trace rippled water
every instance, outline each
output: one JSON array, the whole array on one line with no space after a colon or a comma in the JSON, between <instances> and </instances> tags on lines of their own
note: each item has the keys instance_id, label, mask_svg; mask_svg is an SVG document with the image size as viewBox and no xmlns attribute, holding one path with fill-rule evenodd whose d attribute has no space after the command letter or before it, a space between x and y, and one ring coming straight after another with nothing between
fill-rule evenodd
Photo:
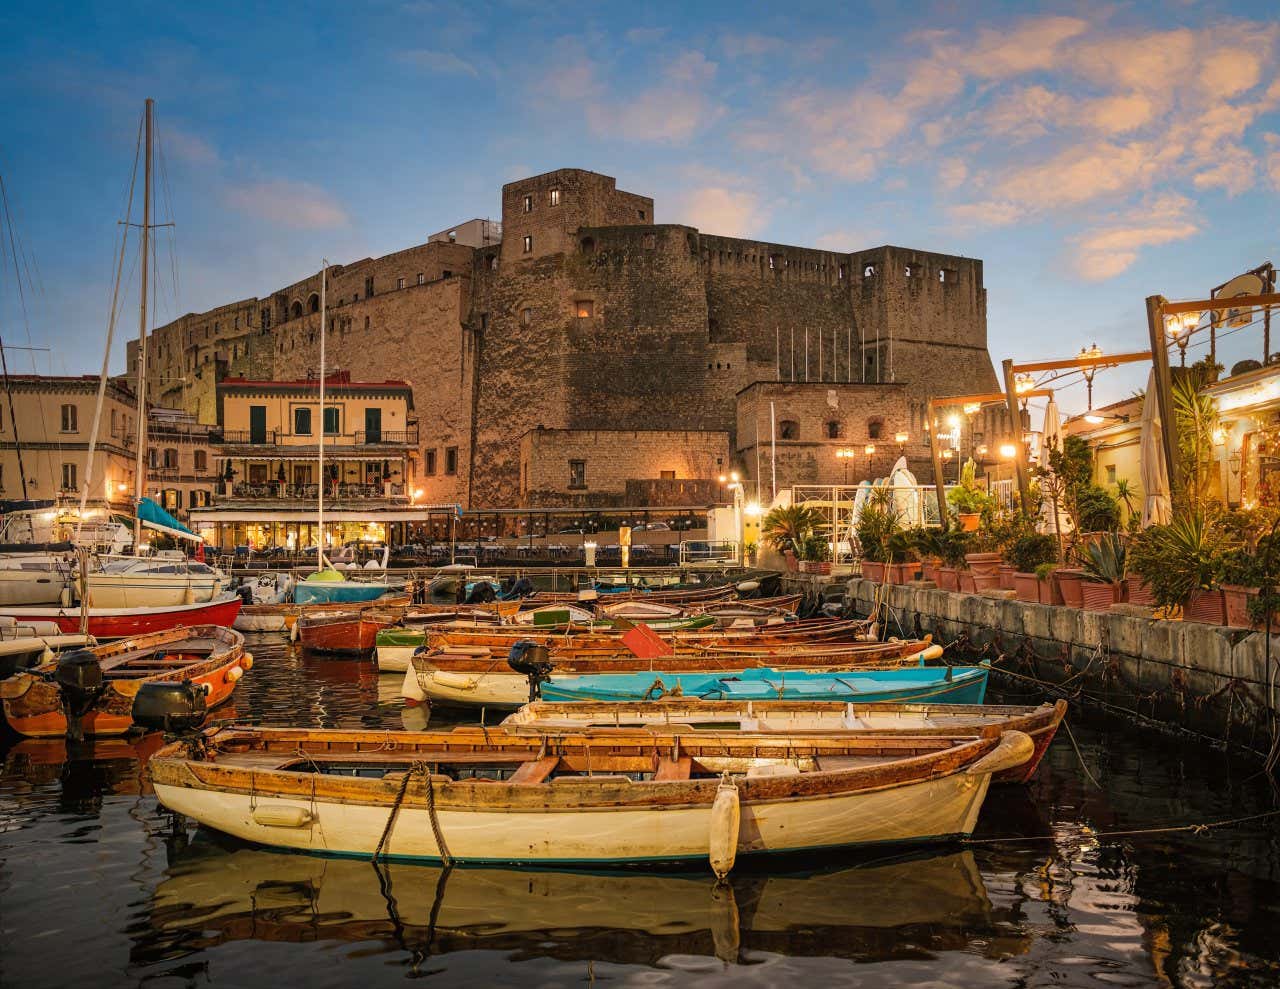
<instances>
[{"instance_id":1,"label":"rippled water","mask_svg":"<svg viewBox=\"0 0 1280 989\"><path fill-rule=\"evenodd\" d=\"M994 791L984 810L979 844L925 855L751 864L719 891L703 873L584 873L391 866L272 853L196 831L159 809L139 769L156 740L98 742L68 756L62 742L0 740L0 986L345 986L426 976L438 984L509 985L654 984L928 986L1276 986L1280 981L1280 833L1273 818L1206 834L1096 835L1247 815L1280 806L1256 767L1187 743L1073 712L1074 735L1099 788L1087 779L1067 737L1060 737L1031 787ZM400 727L399 677L379 678L372 663L308 658L265 638L251 645L260 663L242 682L229 715L270 724ZM1052 842L999 842L997 838L1048 834Z\"/></svg>"}]
</instances>

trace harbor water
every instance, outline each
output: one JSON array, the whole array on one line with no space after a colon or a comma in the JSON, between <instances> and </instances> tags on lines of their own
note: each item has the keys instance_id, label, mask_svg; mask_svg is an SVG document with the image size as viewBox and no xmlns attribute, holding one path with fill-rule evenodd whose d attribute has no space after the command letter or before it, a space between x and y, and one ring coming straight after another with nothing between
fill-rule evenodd
<instances>
[{"instance_id":1,"label":"harbor water","mask_svg":"<svg viewBox=\"0 0 1280 989\"><path fill-rule=\"evenodd\" d=\"M1280 986L1280 817L1265 817L1280 801L1257 764L1116 720L1074 710L1032 785L991 792L974 843L932 851L741 863L726 885L717 888L708 871L587 873L392 865L276 853L209 834L159 808L141 769L160 739L105 740L68 752L62 741L0 739L0 986L370 986L419 977L441 986L823 985L965 987L1010 986ZM372 662L309 657L271 637L249 637L257 664L219 715L274 725L375 728L421 728L426 713L401 708L398 676L379 677ZM1167 830L1171 826L1252 817L1249 821L1209 831ZM1010 692L992 699L1027 703L1041 698Z\"/></svg>"}]
</instances>

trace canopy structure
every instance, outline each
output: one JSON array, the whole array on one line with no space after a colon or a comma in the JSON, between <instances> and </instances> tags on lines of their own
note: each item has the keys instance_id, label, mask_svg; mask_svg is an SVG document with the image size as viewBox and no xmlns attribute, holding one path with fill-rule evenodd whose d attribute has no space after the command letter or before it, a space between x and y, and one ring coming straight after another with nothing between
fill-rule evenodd
<instances>
[{"instance_id":1,"label":"canopy structure","mask_svg":"<svg viewBox=\"0 0 1280 989\"><path fill-rule=\"evenodd\" d=\"M139 501L138 512L138 518L142 525L176 538L199 542L203 542L202 537L194 533L183 525L175 518L150 498L144 497Z\"/></svg>"}]
</instances>

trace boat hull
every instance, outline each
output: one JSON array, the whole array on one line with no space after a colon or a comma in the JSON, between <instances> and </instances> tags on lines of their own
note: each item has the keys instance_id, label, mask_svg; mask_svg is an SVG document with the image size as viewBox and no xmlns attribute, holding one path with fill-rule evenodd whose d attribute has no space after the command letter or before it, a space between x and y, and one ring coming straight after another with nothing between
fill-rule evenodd
<instances>
[{"instance_id":1,"label":"boat hull","mask_svg":"<svg viewBox=\"0 0 1280 989\"><path fill-rule=\"evenodd\" d=\"M237 595L228 594L209 602L161 608L91 608L89 612L88 633L101 640L160 632L186 625L216 625L228 628L232 627L243 603ZM0 610L0 614L8 615L19 621L47 621L56 624L63 633L78 633L80 626L80 611L75 608L8 608Z\"/></svg>"},{"instance_id":2,"label":"boat hull","mask_svg":"<svg viewBox=\"0 0 1280 989\"><path fill-rule=\"evenodd\" d=\"M179 606L184 604L209 602L217 596L223 585L221 579L216 576L203 576L120 574L90 573L88 580L88 597L91 608L117 609L161 608Z\"/></svg>"},{"instance_id":3,"label":"boat hull","mask_svg":"<svg viewBox=\"0 0 1280 989\"><path fill-rule=\"evenodd\" d=\"M53 570L35 569L16 569L0 568L0 608L38 606L55 606L61 603L63 591L69 582L60 574Z\"/></svg>"},{"instance_id":4,"label":"boat hull","mask_svg":"<svg viewBox=\"0 0 1280 989\"><path fill-rule=\"evenodd\" d=\"M340 581L321 581L311 582L303 581L294 586L294 600L298 605L329 603L352 603L371 602L398 589L395 585Z\"/></svg>"},{"instance_id":5,"label":"boat hull","mask_svg":"<svg viewBox=\"0 0 1280 989\"><path fill-rule=\"evenodd\" d=\"M377 635L389 622L368 617L359 613L348 616L327 616L316 618L301 617L298 623L298 637L304 649L313 652L335 654L368 655L375 648Z\"/></svg>"},{"instance_id":6,"label":"boat hull","mask_svg":"<svg viewBox=\"0 0 1280 989\"><path fill-rule=\"evenodd\" d=\"M459 863L613 864L706 861L712 822L712 807L651 805L624 809L579 807L574 809L522 812L439 809L436 816L450 856ZM829 848L941 842L965 837L972 833L990 778L963 773L880 790L823 798L742 802L737 855L811 852ZM297 851L371 857L388 820L389 807L203 790L155 781L156 797L167 807L216 830L258 844ZM390 859L439 861L443 856L434 836L429 809L405 806L400 809L383 854ZM298 819L310 818L306 827L284 827L259 823L263 804L295 810Z\"/></svg>"}]
</instances>

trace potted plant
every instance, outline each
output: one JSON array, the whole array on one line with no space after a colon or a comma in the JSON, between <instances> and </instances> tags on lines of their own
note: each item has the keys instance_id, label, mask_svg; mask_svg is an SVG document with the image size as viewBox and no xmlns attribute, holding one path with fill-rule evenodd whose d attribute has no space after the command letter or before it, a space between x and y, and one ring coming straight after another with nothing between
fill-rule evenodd
<instances>
[{"instance_id":1,"label":"potted plant","mask_svg":"<svg viewBox=\"0 0 1280 989\"><path fill-rule=\"evenodd\" d=\"M1226 621L1225 602L1220 586L1229 552L1237 547L1235 538L1223 528L1212 523L1202 511L1193 509L1168 524L1152 526L1135 537L1132 555L1133 570L1145 580L1159 607L1182 607L1184 619L1220 625Z\"/></svg>"},{"instance_id":2,"label":"potted plant","mask_svg":"<svg viewBox=\"0 0 1280 989\"><path fill-rule=\"evenodd\" d=\"M915 580L920 568L918 560L912 559L915 555L914 543L909 533L901 531L892 534L887 541L887 554L885 578L887 583L904 584Z\"/></svg>"},{"instance_id":3,"label":"potted plant","mask_svg":"<svg viewBox=\"0 0 1280 989\"><path fill-rule=\"evenodd\" d=\"M1085 546L1084 569L1084 580L1081 587L1083 607L1087 610L1108 610L1113 604L1125 601L1126 547L1122 538L1116 533L1106 533Z\"/></svg>"},{"instance_id":4,"label":"potted plant","mask_svg":"<svg viewBox=\"0 0 1280 989\"><path fill-rule=\"evenodd\" d=\"M941 562L940 530L933 530L920 527L911 530L909 535L916 553L920 560L920 571L922 579L938 583L938 572Z\"/></svg>"},{"instance_id":5,"label":"potted plant","mask_svg":"<svg viewBox=\"0 0 1280 989\"><path fill-rule=\"evenodd\" d=\"M1223 596L1225 615L1225 624L1235 627L1251 628L1253 624L1249 606L1250 600L1257 597L1263 580L1263 565L1256 551L1252 552L1242 547L1228 552L1224 558L1221 588Z\"/></svg>"},{"instance_id":6,"label":"potted plant","mask_svg":"<svg viewBox=\"0 0 1280 989\"><path fill-rule=\"evenodd\" d=\"M1043 601L1037 571L1042 565L1049 564L1051 569L1057 557L1057 542L1053 535L1030 533L1018 538L1005 552L1005 557L1013 573L1014 587L1018 600L1036 603Z\"/></svg>"},{"instance_id":7,"label":"potted plant","mask_svg":"<svg viewBox=\"0 0 1280 989\"><path fill-rule=\"evenodd\" d=\"M817 532L810 532L804 541L802 558L807 565L807 572L816 574L829 575L832 567L830 545L826 537Z\"/></svg>"},{"instance_id":8,"label":"potted plant","mask_svg":"<svg viewBox=\"0 0 1280 989\"><path fill-rule=\"evenodd\" d=\"M816 509L802 505L790 505L773 508L764 518L761 525L761 536L769 547L785 557L790 570L793 562L806 560L803 550L806 539L823 525L825 519Z\"/></svg>"},{"instance_id":9,"label":"potted plant","mask_svg":"<svg viewBox=\"0 0 1280 989\"><path fill-rule=\"evenodd\" d=\"M1060 605L1064 604L1059 586L1055 578L1056 564L1052 562L1045 562L1036 567L1035 574L1037 579L1038 603L1052 605Z\"/></svg>"},{"instance_id":10,"label":"potted plant","mask_svg":"<svg viewBox=\"0 0 1280 989\"><path fill-rule=\"evenodd\" d=\"M938 571L938 583L940 588L950 591L960 591L959 575L964 564L965 553L971 537L968 533L952 528L940 533L937 538L941 562Z\"/></svg>"},{"instance_id":11,"label":"potted plant","mask_svg":"<svg viewBox=\"0 0 1280 989\"><path fill-rule=\"evenodd\" d=\"M883 582L887 579L887 566L892 562L893 540L901 532L901 517L888 490L880 489L872 492L870 497L864 505L858 519L857 534L861 552L863 577ZM898 547L901 552L904 548L899 541Z\"/></svg>"},{"instance_id":12,"label":"potted plant","mask_svg":"<svg viewBox=\"0 0 1280 989\"><path fill-rule=\"evenodd\" d=\"M976 463L970 457L962 467L958 484L947 493L947 499L951 509L955 513L962 531L973 532L978 529L983 509L991 502L990 496L976 483Z\"/></svg>"}]
</instances>

